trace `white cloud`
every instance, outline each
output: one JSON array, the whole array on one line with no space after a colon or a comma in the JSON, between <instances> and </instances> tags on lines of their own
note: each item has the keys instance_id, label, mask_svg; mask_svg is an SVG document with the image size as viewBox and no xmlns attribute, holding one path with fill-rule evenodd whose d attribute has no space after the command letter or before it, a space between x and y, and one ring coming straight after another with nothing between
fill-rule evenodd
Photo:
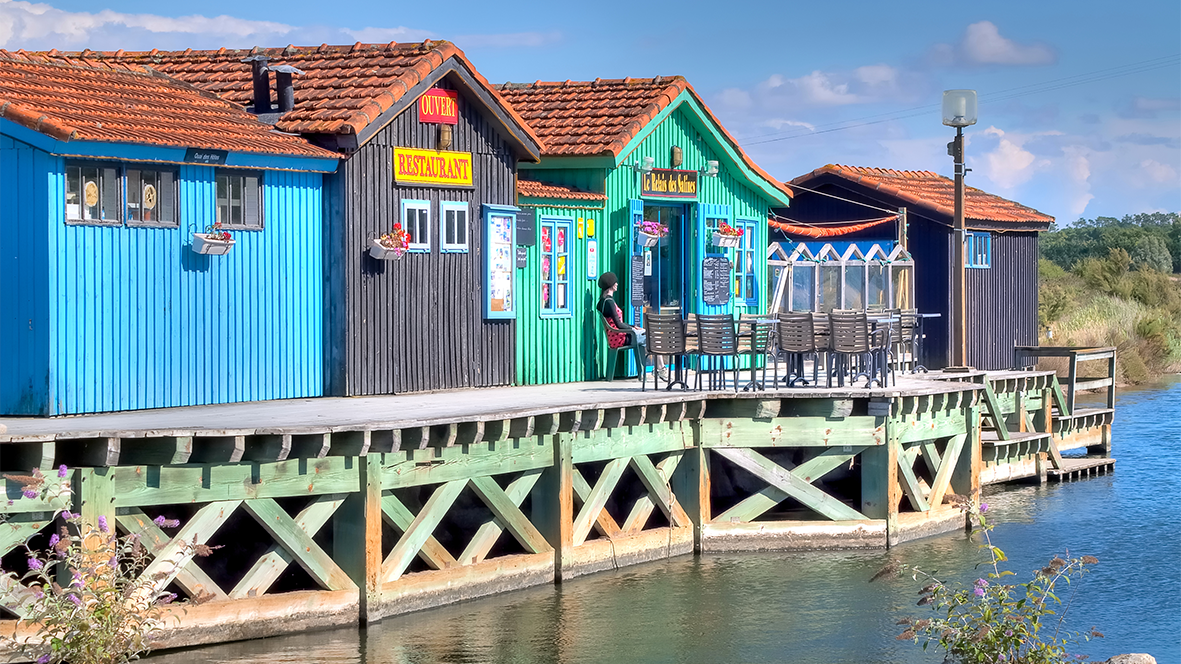
<instances>
[{"instance_id":1,"label":"white cloud","mask_svg":"<svg viewBox=\"0 0 1181 664\"><path fill-rule=\"evenodd\" d=\"M788 119L774 118L764 122L763 125L776 129L781 129L784 127L800 127L808 129L810 131L815 131L816 127L814 124L802 121L792 120Z\"/></svg>"},{"instance_id":2,"label":"white cloud","mask_svg":"<svg viewBox=\"0 0 1181 664\"><path fill-rule=\"evenodd\" d=\"M753 101L751 95L748 91L737 88L728 88L721 91L718 96L718 100L719 106L734 109L745 109L750 107Z\"/></svg>"},{"instance_id":3,"label":"white cloud","mask_svg":"<svg viewBox=\"0 0 1181 664\"><path fill-rule=\"evenodd\" d=\"M1140 162L1140 167L1144 172L1145 176L1151 181L1156 183L1177 185L1180 184L1177 171L1171 166L1152 159L1146 159Z\"/></svg>"},{"instance_id":4,"label":"white cloud","mask_svg":"<svg viewBox=\"0 0 1181 664\"><path fill-rule=\"evenodd\" d=\"M1005 189L1012 189L1028 181L1033 175L1032 168L1036 159L1032 153L1022 148L1020 143L1005 137L1005 132L995 127L990 126L983 134L998 137L999 141L997 147L984 155L985 173L990 180Z\"/></svg>"},{"instance_id":5,"label":"white cloud","mask_svg":"<svg viewBox=\"0 0 1181 664\"><path fill-rule=\"evenodd\" d=\"M258 21L224 15L211 17L196 15L174 17L151 14L129 14L106 9L94 13L64 11L49 4L15 0L0 0L0 48L39 50L57 49L66 50L129 50L201 48L242 48L324 43L347 44L359 41L368 43L415 42L440 36L432 31L402 26L392 27L375 26L352 29L327 26L298 26L272 21ZM469 35L454 39L459 46L500 48L544 46L560 39L560 33L525 33Z\"/></svg>"},{"instance_id":6,"label":"white cloud","mask_svg":"<svg viewBox=\"0 0 1181 664\"><path fill-rule=\"evenodd\" d=\"M930 49L929 56L931 60L945 64L1029 66L1053 64L1057 59L1057 52L1051 47L1043 43L1020 44L1000 34L998 27L990 21L982 21L969 25L957 45L937 44Z\"/></svg>"},{"instance_id":7,"label":"white cloud","mask_svg":"<svg viewBox=\"0 0 1181 664\"><path fill-rule=\"evenodd\" d=\"M815 71L803 77L788 82L793 84L801 95L804 101L816 105L840 105L858 103L858 96L849 92L849 85L845 83L835 83L830 76L820 71Z\"/></svg>"}]
</instances>

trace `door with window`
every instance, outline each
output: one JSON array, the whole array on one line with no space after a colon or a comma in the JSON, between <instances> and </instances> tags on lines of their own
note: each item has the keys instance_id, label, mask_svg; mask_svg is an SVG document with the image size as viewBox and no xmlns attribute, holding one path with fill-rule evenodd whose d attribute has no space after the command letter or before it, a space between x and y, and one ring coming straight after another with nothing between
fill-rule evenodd
<instances>
[{"instance_id":1,"label":"door with window","mask_svg":"<svg viewBox=\"0 0 1181 664\"><path fill-rule=\"evenodd\" d=\"M645 306L655 312L684 314L687 310L684 306L684 252L683 247L685 210L683 205L661 205L645 204L643 211L643 221L666 229L656 246L647 248L645 283Z\"/></svg>"}]
</instances>

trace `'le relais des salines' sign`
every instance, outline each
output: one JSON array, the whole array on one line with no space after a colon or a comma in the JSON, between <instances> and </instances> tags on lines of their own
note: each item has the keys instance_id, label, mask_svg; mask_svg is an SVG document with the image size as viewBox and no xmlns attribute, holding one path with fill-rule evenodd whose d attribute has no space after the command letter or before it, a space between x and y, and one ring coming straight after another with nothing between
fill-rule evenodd
<instances>
[{"instance_id":1,"label":"'le relais des salines' sign","mask_svg":"<svg viewBox=\"0 0 1181 664\"><path fill-rule=\"evenodd\" d=\"M697 197L698 179L698 172L689 170L659 169L654 169L642 174L641 196L676 198L684 198L693 199Z\"/></svg>"},{"instance_id":2,"label":"'le relais des salines' sign","mask_svg":"<svg viewBox=\"0 0 1181 664\"><path fill-rule=\"evenodd\" d=\"M473 186L472 157L471 152L436 151L436 150L394 147L394 172L395 182L402 184L409 183L467 187Z\"/></svg>"},{"instance_id":3,"label":"'le relais des salines' sign","mask_svg":"<svg viewBox=\"0 0 1181 664\"><path fill-rule=\"evenodd\" d=\"M453 90L431 89L423 93L418 100L419 121L425 123L433 123L454 125L458 123L458 92Z\"/></svg>"}]
</instances>

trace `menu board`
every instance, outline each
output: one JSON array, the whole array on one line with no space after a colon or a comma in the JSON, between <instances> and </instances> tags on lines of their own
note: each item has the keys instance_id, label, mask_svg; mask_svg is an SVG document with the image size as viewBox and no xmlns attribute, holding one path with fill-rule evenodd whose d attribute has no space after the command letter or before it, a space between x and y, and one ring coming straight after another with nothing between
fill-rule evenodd
<instances>
[{"instance_id":1,"label":"menu board","mask_svg":"<svg viewBox=\"0 0 1181 664\"><path fill-rule=\"evenodd\" d=\"M730 298L730 280L732 265L728 258L715 256L705 258L702 262L702 294L704 301L707 305L724 305L728 303Z\"/></svg>"},{"instance_id":2,"label":"menu board","mask_svg":"<svg viewBox=\"0 0 1181 664\"><path fill-rule=\"evenodd\" d=\"M485 212L485 261L486 265L485 286L485 318L496 319L515 318L515 283L514 211L494 209L488 207Z\"/></svg>"},{"instance_id":3,"label":"menu board","mask_svg":"<svg viewBox=\"0 0 1181 664\"><path fill-rule=\"evenodd\" d=\"M534 208L524 208L516 212L516 244L523 246L536 246L536 212Z\"/></svg>"},{"instance_id":4,"label":"menu board","mask_svg":"<svg viewBox=\"0 0 1181 664\"><path fill-rule=\"evenodd\" d=\"M644 295L645 260L643 256L633 256L630 263L629 296L629 301L632 306L641 306L645 303Z\"/></svg>"}]
</instances>

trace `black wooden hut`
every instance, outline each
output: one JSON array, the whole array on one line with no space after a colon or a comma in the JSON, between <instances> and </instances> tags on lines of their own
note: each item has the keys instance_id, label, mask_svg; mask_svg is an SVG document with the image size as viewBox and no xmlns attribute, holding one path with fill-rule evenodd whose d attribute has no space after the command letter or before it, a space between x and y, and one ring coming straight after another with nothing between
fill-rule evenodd
<instances>
[{"instance_id":1,"label":"black wooden hut","mask_svg":"<svg viewBox=\"0 0 1181 664\"><path fill-rule=\"evenodd\" d=\"M790 181L795 194L790 209L775 210L770 241L785 243L829 241L889 245L899 240L901 225L891 213L906 208L905 240L915 263L915 305L920 312L941 314L925 321L925 353L927 366L946 366L950 353L951 272L952 268L954 181L929 171L910 171L829 165ZM986 370L1012 367L1014 345L1036 345L1038 340L1038 236L1054 219L1033 209L971 187L965 187L967 323L967 363Z\"/></svg>"},{"instance_id":2,"label":"black wooden hut","mask_svg":"<svg viewBox=\"0 0 1181 664\"><path fill-rule=\"evenodd\" d=\"M517 161L538 161L541 141L452 43L429 41L424 43L170 52L54 54L48 57L83 60L87 65L134 69L150 68L246 107L282 131L299 135L344 157L338 171L324 178L324 370L326 395L360 395L511 384L514 378L513 265L513 242ZM412 239L407 252L373 249L373 241L390 232L400 223ZM490 252L487 243L490 227L496 226L497 252ZM490 285L490 272L503 278L499 295Z\"/></svg>"}]
</instances>

